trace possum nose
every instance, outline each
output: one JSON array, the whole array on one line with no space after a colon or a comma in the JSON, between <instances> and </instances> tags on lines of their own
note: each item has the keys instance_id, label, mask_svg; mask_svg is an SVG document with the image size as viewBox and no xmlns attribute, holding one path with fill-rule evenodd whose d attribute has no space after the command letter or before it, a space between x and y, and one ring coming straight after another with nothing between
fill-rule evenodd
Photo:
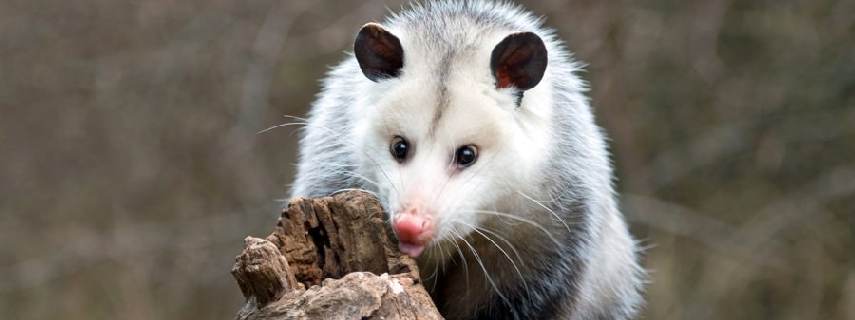
<instances>
[{"instance_id":1,"label":"possum nose","mask_svg":"<svg viewBox=\"0 0 855 320\"><path fill-rule=\"evenodd\" d=\"M403 252L414 258L419 256L433 235L433 226L431 221L417 215L409 213L397 214L393 222L393 227L399 239L399 249Z\"/></svg>"},{"instance_id":2,"label":"possum nose","mask_svg":"<svg viewBox=\"0 0 855 320\"><path fill-rule=\"evenodd\" d=\"M398 235L399 240L419 244L423 244L424 240L422 236L426 228L427 221L423 218L407 214L398 217L394 224L395 229Z\"/></svg>"}]
</instances>

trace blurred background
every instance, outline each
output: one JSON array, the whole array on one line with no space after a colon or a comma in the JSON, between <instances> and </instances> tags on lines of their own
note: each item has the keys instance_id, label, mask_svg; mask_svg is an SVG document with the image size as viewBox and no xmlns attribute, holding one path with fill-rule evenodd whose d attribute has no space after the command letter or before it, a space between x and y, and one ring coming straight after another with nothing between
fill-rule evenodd
<instances>
[{"instance_id":1,"label":"blurred background","mask_svg":"<svg viewBox=\"0 0 855 320\"><path fill-rule=\"evenodd\" d=\"M284 115L303 116L328 68L342 59L360 25L401 7L398 1L229 1L3 0L0 9L0 319L232 319L244 302L229 271L245 237L270 234L294 170L296 130L292 128L263 129L288 122ZM635 234L647 248L643 262L652 272L643 319L855 319L855 1L776 0L574 1L525 1L521 4L544 17L588 68L581 76L590 82L593 109L611 137L623 208Z\"/></svg>"}]
</instances>

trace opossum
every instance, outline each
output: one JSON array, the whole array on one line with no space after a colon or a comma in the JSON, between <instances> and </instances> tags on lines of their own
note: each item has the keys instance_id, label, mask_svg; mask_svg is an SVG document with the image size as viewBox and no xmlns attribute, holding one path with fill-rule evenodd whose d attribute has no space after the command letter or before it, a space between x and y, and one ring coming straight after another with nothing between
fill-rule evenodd
<instances>
[{"instance_id":1,"label":"opossum","mask_svg":"<svg viewBox=\"0 0 855 320\"><path fill-rule=\"evenodd\" d=\"M641 306L644 272L638 263L638 249L616 204L611 165L603 131L596 125L585 93L587 85L575 74L582 69L550 29L542 27L542 20L511 3L480 1L444 1L415 4L379 23L366 23L356 34L352 54L329 72L305 122L292 196L324 196L344 190L362 189L379 197L403 252L417 259L426 285L443 316L449 319L624 319L632 318Z\"/></svg>"}]
</instances>

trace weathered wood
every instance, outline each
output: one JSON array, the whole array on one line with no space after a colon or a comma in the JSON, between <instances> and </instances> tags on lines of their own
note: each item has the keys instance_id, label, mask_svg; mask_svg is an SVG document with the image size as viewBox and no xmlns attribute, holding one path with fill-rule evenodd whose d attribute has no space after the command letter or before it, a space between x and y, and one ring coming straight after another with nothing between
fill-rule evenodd
<instances>
[{"instance_id":1,"label":"weathered wood","mask_svg":"<svg viewBox=\"0 0 855 320\"><path fill-rule=\"evenodd\" d=\"M236 279L244 296L254 298L253 302L263 306L270 302L278 300L285 293L291 290L304 288L302 283L297 282L293 275L289 270L287 261L280 253L279 248L270 242L262 239L247 237L245 241L245 250L236 258L237 262L231 271Z\"/></svg>"},{"instance_id":2,"label":"weathered wood","mask_svg":"<svg viewBox=\"0 0 855 320\"><path fill-rule=\"evenodd\" d=\"M247 238L245 251L238 257L232 272L248 302L238 315L239 319L442 319L419 279L418 270L414 260L399 252L393 236L384 221L381 206L373 196L363 192L351 191L329 197L312 199L294 198L283 212L275 231L265 239Z\"/></svg>"}]
</instances>

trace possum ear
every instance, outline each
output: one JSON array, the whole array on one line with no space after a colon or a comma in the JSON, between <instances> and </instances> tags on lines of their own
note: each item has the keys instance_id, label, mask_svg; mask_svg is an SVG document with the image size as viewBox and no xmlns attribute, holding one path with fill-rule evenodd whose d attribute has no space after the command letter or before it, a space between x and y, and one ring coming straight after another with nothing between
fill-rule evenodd
<instances>
[{"instance_id":1,"label":"possum ear","mask_svg":"<svg viewBox=\"0 0 855 320\"><path fill-rule=\"evenodd\" d=\"M521 32L510 34L493 49L491 57L491 69L496 80L496 88L507 88L512 87L525 90L535 87L542 79L547 63L547 50L541 38L532 32Z\"/></svg>"},{"instance_id":2,"label":"possum ear","mask_svg":"<svg viewBox=\"0 0 855 320\"><path fill-rule=\"evenodd\" d=\"M354 44L354 52L363 74L372 81L377 82L386 78L393 78L399 76L403 65L403 51L399 39L380 25L376 23L368 23L362 27L356 36Z\"/></svg>"}]
</instances>

